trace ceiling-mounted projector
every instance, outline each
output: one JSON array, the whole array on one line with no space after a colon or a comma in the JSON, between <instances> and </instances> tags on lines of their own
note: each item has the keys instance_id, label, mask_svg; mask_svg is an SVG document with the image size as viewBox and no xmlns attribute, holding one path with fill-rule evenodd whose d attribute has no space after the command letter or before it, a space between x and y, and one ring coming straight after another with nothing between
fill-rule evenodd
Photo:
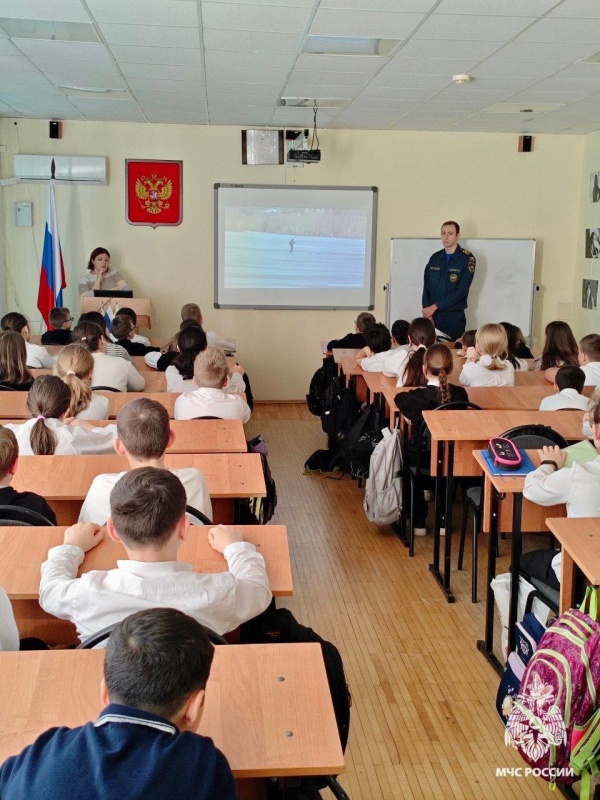
<instances>
[{"instance_id":1,"label":"ceiling-mounted projector","mask_svg":"<svg viewBox=\"0 0 600 800\"><path fill-rule=\"evenodd\" d=\"M289 149L287 156L288 161L311 163L318 163L321 159L321 153L320 149L314 149L310 150L302 149Z\"/></svg>"}]
</instances>

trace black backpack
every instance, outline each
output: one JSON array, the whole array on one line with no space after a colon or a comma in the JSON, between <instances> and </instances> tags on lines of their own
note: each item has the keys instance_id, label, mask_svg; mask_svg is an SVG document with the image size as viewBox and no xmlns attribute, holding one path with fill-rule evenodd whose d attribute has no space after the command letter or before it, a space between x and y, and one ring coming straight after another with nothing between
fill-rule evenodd
<instances>
[{"instance_id":1,"label":"black backpack","mask_svg":"<svg viewBox=\"0 0 600 800\"><path fill-rule=\"evenodd\" d=\"M356 478L364 478L368 476L371 456L376 446L382 437L382 429L385 424L383 410L377 404L371 404L359 417L346 434L339 442L339 446L330 463L330 469L348 473Z\"/></svg>"},{"instance_id":2,"label":"black backpack","mask_svg":"<svg viewBox=\"0 0 600 800\"><path fill-rule=\"evenodd\" d=\"M262 525L270 521L274 514L277 503L276 485L270 470L267 458L267 450L266 443L262 434L247 442L248 453L259 453L266 489L266 497L254 497L250 500L241 500L239 506L239 524Z\"/></svg>"},{"instance_id":3,"label":"black backpack","mask_svg":"<svg viewBox=\"0 0 600 800\"><path fill-rule=\"evenodd\" d=\"M323 364L314 374L310 382L309 392L306 396L307 405L310 412L314 415L319 416L323 413L325 396L327 387L337 375L337 369L332 356L327 356L323 358Z\"/></svg>"},{"instance_id":4,"label":"black backpack","mask_svg":"<svg viewBox=\"0 0 600 800\"><path fill-rule=\"evenodd\" d=\"M242 644L259 643L290 643L317 642L321 644L326 671L342 748L344 752L348 739L350 720L350 710L352 699L345 676L342 659L338 650L333 644L323 639L311 629L300 624L289 610L284 608L276 609L274 600L267 610L257 617L243 624L240 629L240 640Z\"/></svg>"}]
</instances>

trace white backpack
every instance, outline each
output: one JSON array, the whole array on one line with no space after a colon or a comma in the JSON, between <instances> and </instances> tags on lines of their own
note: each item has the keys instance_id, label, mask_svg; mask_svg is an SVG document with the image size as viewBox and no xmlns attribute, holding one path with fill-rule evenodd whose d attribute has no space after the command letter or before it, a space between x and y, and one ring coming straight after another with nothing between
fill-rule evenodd
<instances>
[{"instance_id":1,"label":"white backpack","mask_svg":"<svg viewBox=\"0 0 600 800\"><path fill-rule=\"evenodd\" d=\"M386 427L382 432L383 438L376 446L371 456L369 473L365 487L365 496L363 505L367 519L379 525L391 525L400 518L402 501L402 460L400 434L397 428L392 431Z\"/></svg>"}]
</instances>

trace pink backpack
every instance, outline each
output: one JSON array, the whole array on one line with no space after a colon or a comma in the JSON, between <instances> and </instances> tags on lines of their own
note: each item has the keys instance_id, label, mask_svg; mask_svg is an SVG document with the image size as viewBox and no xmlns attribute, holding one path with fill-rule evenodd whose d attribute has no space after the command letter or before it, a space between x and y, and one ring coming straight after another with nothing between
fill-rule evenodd
<instances>
[{"instance_id":1,"label":"pink backpack","mask_svg":"<svg viewBox=\"0 0 600 800\"><path fill-rule=\"evenodd\" d=\"M580 609L571 609L559 617L543 636L525 671L517 697L513 701L506 728L505 742L516 747L524 760L542 777L551 783L571 783L577 778L570 768L571 752L597 708L597 699L600 695L600 626L597 621L597 590L588 588L585 599ZM584 613L589 601L589 613Z\"/></svg>"}]
</instances>

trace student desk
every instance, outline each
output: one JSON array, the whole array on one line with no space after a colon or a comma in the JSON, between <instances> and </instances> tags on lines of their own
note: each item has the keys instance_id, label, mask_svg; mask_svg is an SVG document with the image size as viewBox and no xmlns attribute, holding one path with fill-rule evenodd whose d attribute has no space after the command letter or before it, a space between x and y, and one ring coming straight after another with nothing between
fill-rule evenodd
<instances>
[{"instance_id":1,"label":"student desk","mask_svg":"<svg viewBox=\"0 0 600 800\"><path fill-rule=\"evenodd\" d=\"M256 787L255 780L273 776L334 775L344 770L344 764L320 644L217 645L207 687L205 708L198 732L211 737L227 758L237 781L240 798L264 796L264 780ZM0 653L0 677L4 690L0 695L0 762L19 752L45 730L57 726L76 727L96 718L101 710L99 693L104 650L59 650L47 652Z\"/></svg>"},{"instance_id":2,"label":"student desk","mask_svg":"<svg viewBox=\"0 0 600 800\"><path fill-rule=\"evenodd\" d=\"M515 370L515 386L553 386L546 381L544 371L538 370Z\"/></svg>"},{"instance_id":3,"label":"student desk","mask_svg":"<svg viewBox=\"0 0 600 800\"><path fill-rule=\"evenodd\" d=\"M562 546L562 559L560 589L560 599L559 614L575 606L575 582L577 568L583 573L591 585L600 586L600 518L548 518L545 523Z\"/></svg>"},{"instance_id":4,"label":"student desk","mask_svg":"<svg viewBox=\"0 0 600 800\"><path fill-rule=\"evenodd\" d=\"M40 569L50 548L63 543L64 527L0 527L0 586L4 588L11 600L20 637L36 636L51 644L77 644L78 640L73 624L47 614L39 606ZM245 539L256 545L264 558L272 592L276 596L292 596L293 588L287 529L281 525L241 526ZM209 526L193 526L187 539L181 546L178 560L192 564L195 571L209 573L227 571L227 564L223 556L209 545L207 537ZM127 558L124 547L106 537L102 542L86 554L78 575L93 570L107 570L115 568L117 560Z\"/></svg>"},{"instance_id":5,"label":"student desk","mask_svg":"<svg viewBox=\"0 0 600 800\"><path fill-rule=\"evenodd\" d=\"M333 356L335 364L340 364L344 360L349 359L356 363L356 356L360 349L361 348L335 348L331 351Z\"/></svg>"},{"instance_id":6,"label":"student desk","mask_svg":"<svg viewBox=\"0 0 600 800\"><path fill-rule=\"evenodd\" d=\"M567 440L582 440L582 411L568 410L549 412L513 410L450 410L445 411L424 411L423 416L431 435L431 474L436 480L436 522L434 534L433 562L430 568L447 597L448 602L455 602L450 589L452 507L453 481L455 477L480 476L481 464L472 451L486 449L490 438L516 426L539 424L550 426ZM438 520L440 516L437 500L441 478L446 478L447 487L446 491L444 559L444 573L440 574L440 541Z\"/></svg>"},{"instance_id":7,"label":"student desk","mask_svg":"<svg viewBox=\"0 0 600 800\"><path fill-rule=\"evenodd\" d=\"M145 392L99 392L109 399L109 418L114 419L122 407L134 399L143 398L154 400L165 407L171 419L174 419L174 406L176 399L181 395L177 393L159 392L153 393ZM27 419L32 415L26 410L27 392L0 392L0 419Z\"/></svg>"},{"instance_id":8,"label":"student desk","mask_svg":"<svg viewBox=\"0 0 600 800\"><path fill-rule=\"evenodd\" d=\"M484 487L482 532L489 533L488 542L488 562L486 584L485 638L477 643L478 647L501 675L504 666L493 653L494 597L490 584L496 573L496 551L499 532L511 532L511 580L508 643L509 653L515 648L515 626L517 618L519 579L519 563L522 551L522 533L547 531L546 517L566 516L566 509L564 505L550 506L541 506L523 498L525 476L498 476L491 473L482 453L478 450L472 454L484 474ZM539 458L536 451L528 451L534 463L539 465ZM539 412L543 413L564 414L569 412ZM552 426L558 430L558 425Z\"/></svg>"},{"instance_id":9,"label":"student desk","mask_svg":"<svg viewBox=\"0 0 600 800\"><path fill-rule=\"evenodd\" d=\"M164 372L157 372L156 370L148 369L144 370L140 369L137 371L141 374L145 381L145 387L142 394L145 394L151 392L166 392L166 377ZM34 378L41 375L54 374L52 369L31 369L30 371Z\"/></svg>"},{"instance_id":10,"label":"student desk","mask_svg":"<svg viewBox=\"0 0 600 800\"><path fill-rule=\"evenodd\" d=\"M54 456L24 456L20 458L18 472L12 484L17 491L32 490L44 496L54 510L59 524L68 525L77 521L81 506L93 479L96 475L106 472L112 473L127 470L127 461L116 455ZM165 457L166 467L196 467L202 472L206 480L212 503L214 522L230 524L235 521L237 514L237 499L265 496L266 491L260 455L255 453L237 454L170 454Z\"/></svg>"}]
</instances>

